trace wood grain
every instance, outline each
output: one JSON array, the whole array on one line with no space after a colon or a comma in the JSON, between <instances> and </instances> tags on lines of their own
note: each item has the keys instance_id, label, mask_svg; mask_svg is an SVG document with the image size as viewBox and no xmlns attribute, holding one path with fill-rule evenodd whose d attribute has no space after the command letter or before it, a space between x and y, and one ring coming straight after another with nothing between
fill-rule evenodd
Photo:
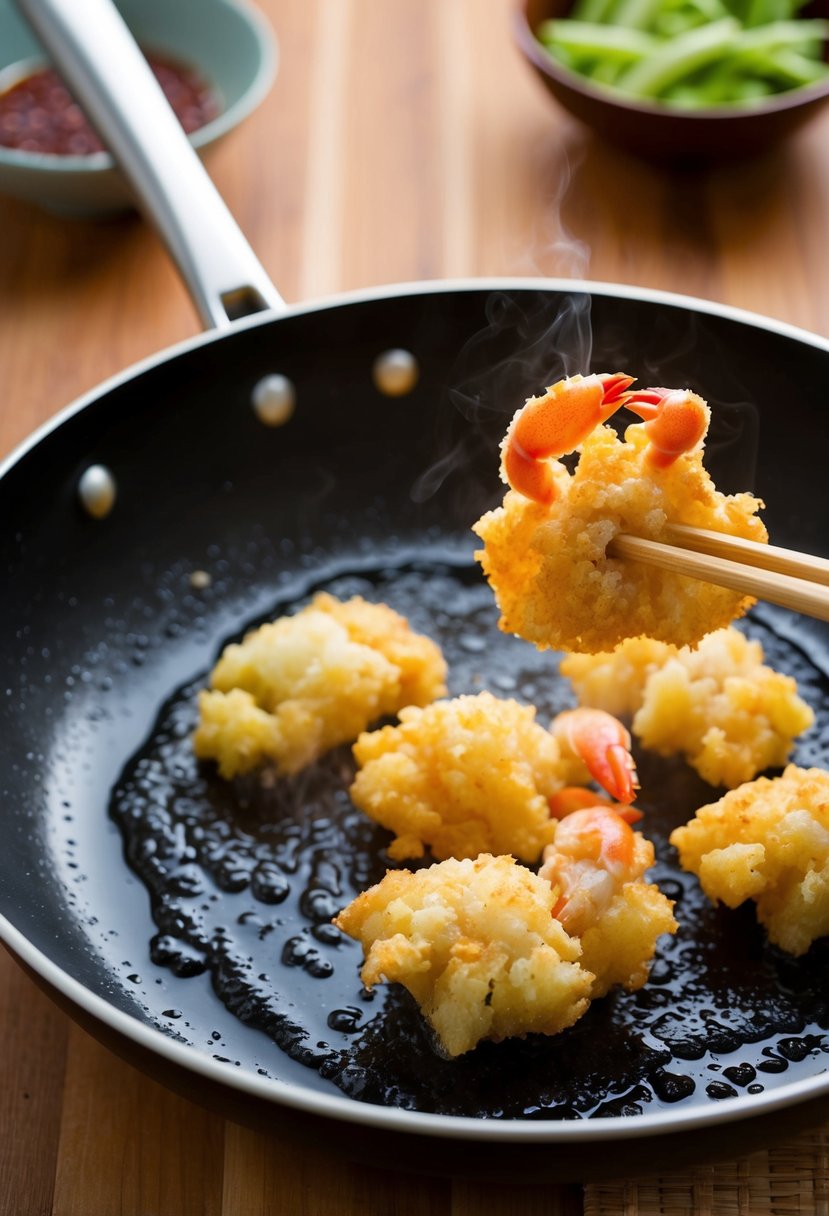
<instances>
[{"instance_id":1,"label":"wood grain","mask_svg":"<svg viewBox=\"0 0 829 1216\"><path fill-rule=\"evenodd\" d=\"M128 1216L141 1216L146 1212L162 1212L167 1216L187 1216L191 1213L220 1216L223 1172L224 1121L184 1101L130 1067L115 1066L112 1055L77 1027L71 1028L60 1117L60 1137L55 1174L53 1209L55 1216L87 1216L91 1212L118 1212Z\"/></svg>"},{"instance_id":2,"label":"wood grain","mask_svg":"<svg viewBox=\"0 0 829 1216\"><path fill-rule=\"evenodd\" d=\"M60 1113L67 1054L69 1021L31 982L3 949L0 953L0 1113L0 1212L26 1216L50 1212L52 1200L55 1162L57 1158L60 1133Z\"/></svg>"},{"instance_id":3,"label":"wood grain","mask_svg":"<svg viewBox=\"0 0 829 1216\"><path fill-rule=\"evenodd\" d=\"M514 49L509 32L510 0L260 0L282 44L280 75L268 100L208 160L211 173L285 298L297 300L374 284L447 276L527 274L610 281L683 292L754 309L829 336L829 114L764 161L710 173L661 173L607 148L554 107ZM502 1216L514 1212L574 1216L585 1208L579 1186L509 1187L397 1174L389 1161L370 1171L338 1162L320 1148L300 1151L222 1120L163 1090L69 1025L4 953L0 963L0 1214L260 1216L271 1212L339 1216L378 1211L413 1216ZM68 401L138 359L198 331L194 311L154 234L134 215L97 223L61 220L6 198L0 201L0 453L5 453ZM656 1179L587 1191L590 1213L663 1211L671 1194L716 1195L716 1178L737 1178L738 1211L755 1212L757 1159L745 1159L719 1175L716 1166L678 1191ZM803 1202L825 1193L803 1182Z\"/></svg>"}]
</instances>

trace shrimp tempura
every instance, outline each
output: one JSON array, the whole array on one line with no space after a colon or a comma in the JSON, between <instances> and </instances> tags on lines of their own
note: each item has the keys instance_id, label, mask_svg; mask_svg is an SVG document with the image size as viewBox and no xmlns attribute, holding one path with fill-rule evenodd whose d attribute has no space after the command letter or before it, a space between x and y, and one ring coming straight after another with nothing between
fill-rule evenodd
<instances>
[{"instance_id":1,"label":"shrimp tempura","mask_svg":"<svg viewBox=\"0 0 829 1216\"><path fill-rule=\"evenodd\" d=\"M400 983L413 995L448 1057L462 1055L484 1039L499 1041L532 1033L553 1035L572 1025L586 1010L593 976L579 965L580 948L551 914L553 897L551 886L509 857L482 855L473 860L449 859L416 872L389 871L380 883L358 896L336 919L334 924L363 945L366 958L360 975L367 988L381 982Z\"/></svg>"},{"instance_id":2,"label":"shrimp tempura","mask_svg":"<svg viewBox=\"0 0 829 1216\"><path fill-rule=\"evenodd\" d=\"M211 675L211 688L199 696L200 721L193 740L197 757L217 760L222 777L230 778L268 762L281 774L295 773L338 744L351 740L378 718L395 713L408 704L422 705L445 693L446 664L435 642L412 631L405 619L384 604L370 603L357 596L343 603L322 592L304 610L254 630L240 643L227 646Z\"/></svg>"},{"instance_id":3,"label":"shrimp tempura","mask_svg":"<svg viewBox=\"0 0 829 1216\"><path fill-rule=\"evenodd\" d=\"M708 898L734 908L750 898L756 902L758 919L766 928L770 941L796 957L805 953L813 941L829 933L829 773L816 768L804 769L790 764L781 776L773 779L761 777L725 794L718 802L700 808L690 822L674 831L669 839L678 850L682 868L696 874Z\"/></svg>"},{"instance_id":4,"label":"shrimp tempura","mask_svg":"<svg viewBox=\"0 0 829 1216\"><path fill-rule=\"evenodd\" d=\"M612 808L597 805L570 813L558 823L554 841L545 850L539 876L549 881L556 894L554 913L570 935L578 937L582 947L582 965L595 976L590 996L601 997L616 983L634 991L646 983L659 936L676 932L677 924L672 913L673 903L643 876L655 861L652 843L636 831Z\"/></svg>"},{"instance_id":5,"label":"shrimp tempura","mask_svg":"<svg viewBox=\"0 0 829 1216\"><path fill-rule=\"evenodd\" d=\"M569 655L561 663L561 673L571 679L580 703L618 714L633 713L632 730L643 746L662 755L683 754L704 780L733 789L768 768L784 765L790 755L794 739L814 723L814 712L797 694L796 680L765 665L762 646L731 626L704 637L696 649L675 647L643 637L622 642L613 652L594 655Z\"/></svg>"},{"instance_id":6,"label":"shrimp tempura","mask_svg":"<svg viewBox=\"0 0 829 1216\"><path fill-rule=\"evenodd\" d=\"M609 650L625 639L643 635L680 646L696 644L704 635L742 615L753 601L738 593L607 553L615 537L622 533L664 542L670 523L689 524L763 542L768 534L756 514L763 504L749 493L727 496L717 491L702 462L702 441L708 421L708 408L694 393L651 390L643 394L619 392L617 381L630 384L630 377L572 377L551 387L546 397L531 399L515 418L504 442L503 471L513 488L506 494L502 506L484 515L473 527L485 545L477 554L501 610L500 628L544 647L589 654ZM635 398L661 397L651 421L628 427L623 440L601 421L622 404L645 413ZM571 451L581 452L573 474L560 461L541 458ZM683 433L683 418L690 420L688 433ZM579 427L569 425L574 414L579 418Z\"/></svg>"},{"instance_id":7,"label":"shrimp tempura","mask_svg":"<svg viewBox=\"0 0 829 1216\"><path fill-rule=\"evenodd\" d=\"M474 857L483 852L510 853L527 862L537 861L545 844L552 840L554 829L548 801L565 783L559 744L550 732L535 721L535 708L483 693L437 702L425 708L408 707L399 713L400 724L361 734L353 748L359 768L350 792L353 803L370 817L397 834L388 851L395 860L422 856L427 847L437 859Z\"/></svg>"}]
</instances>

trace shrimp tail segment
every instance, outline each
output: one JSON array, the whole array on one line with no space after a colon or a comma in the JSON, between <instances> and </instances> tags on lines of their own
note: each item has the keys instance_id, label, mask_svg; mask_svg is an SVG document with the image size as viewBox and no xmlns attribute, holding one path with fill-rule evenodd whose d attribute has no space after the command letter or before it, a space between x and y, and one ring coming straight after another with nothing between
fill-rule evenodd
<instances>
[{"instance_id":1,"label":"shrimp tail segment","mask_svg":"<svg viewBox=\"0 0 829 1216\"><path fill-rule=\"evenodd\" d=\"M635 379L624 372L570 376L551 385L543 396L529 399L514 417L502 445L502 478L515 490L532 500L546 505L554 501L557 494L555 469L560 457L574 451L594 429L625 405L643 418L650 445L648 460L654 468L665 468L685 452L697 446L707 431L709 411L704 401L691 391L659 388L629 391Z\"/></svg>"},{"instance_id":2,"label":"shrimp tail segment","mask_svg":"<svg viewBox=\"0 0 829 1216\"><path fill-rule=\"evenodd\" d=\"M554 903L552 914L568 931L578 936L593 922L612 897L614 890L634 876L635 862L635 836L631 827L610 807L598 805L574 811L560 822L552 845L547 847L540 873L554 888Z\"/></svg>"},{"instance_id":3,"label":"shrimp tail segment","mask_svg":"<svg viewBox=\"0 0 829 1216\"><path fill-rule=\"evenodd\" d=\"M625 726L610 714L602 710L581 707L558 714L551 724L552 732L563 746L582 760L595 780L619 803L628 804L634 801L638 780L635 764L630 751L631 737Z\"/></svg>"},{"instance_id":4,"label":"shrimp tail segment","mask_svg":"<svg viewBox=\"0 0 829 1216\"><path fill-rule=\"evenodd\" d=\"M583 786L565 786L548 799L551 817L559 820L580 810L594 808L600 808L614 811L621 818L631 826L643 819L643 813L634 806L614 802Z\"/></svg>"},{"instance_id":5,"label":"shrimp tail segment","mask_svg":"<svg viewBox=\"0 0 829 1216\"><path fill-rule=\"evenodd\" d=\"M663 469L668 467L682 454L697 447L706 434L710 418L710 410L702 398L688 390L672 390L661 388L628 394L626 406L645 420L645 432L650 442L648 461L652 467Z\"/></svg>"}]
</instances>

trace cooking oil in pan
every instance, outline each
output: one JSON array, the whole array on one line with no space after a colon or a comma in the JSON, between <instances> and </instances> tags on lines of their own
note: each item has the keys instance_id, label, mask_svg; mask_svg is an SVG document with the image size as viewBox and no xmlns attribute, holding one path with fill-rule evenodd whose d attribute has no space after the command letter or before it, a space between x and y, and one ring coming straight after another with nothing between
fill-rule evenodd
<instances>
[{"instance_id":1,"label":"cooking oil in pan","mask_svg":"<svg viewBox=\"0 0 829 1216\"><path fill-rule=\"evenodd\" d=\"M236 1017L267 1035L275 1046L354 1098L409 1109L498 1118L578 1119L601 1115L629 1115L679 1102L709 1104L829 1068L829 993L818 978L829 971L829 942L818 942L804 958L792 959L768 944L751 908L730 911L709 905L694 878L680 872L667 836L701 805L719 796L683 763L638 754L644 829L657 848L653 878L676 904L678 935L661 939L648 984L636 993L617 991L596 1002L576 1025L558 1036L484 1044L452 1062L441 1057L413 1000L398 986L365 991L359 980L361 949L330 923L340 908L386 872L388 834L354 809L346 793L354 771L349 747L338 749L294 779L273 781L252 777L227 783L193 757L190 741L202 678L178 690L162 708L151 739L127 766L113 794L111 812L122 831L127 859L149 890L157 932L148 946L151 959L180 978L182 988L169 1017L187 1007L187 978L208 973L216 997ZM558 676L556 657L499 632L493 598L474 565L409 564L307 585L307 595L274 606L273 617L294 611L321 588L343 599L355 594L388 603L440 644L450 667L450 695L487 690L536 705L541 723L573 703L568 684ZM796 676L801 694L815 705L829 693L829 679L786 634L781 615L764 608L744 626L762 642L769 664ZM793 759L806 765L829 763L829 739L814 731Z\"/></svg>"}]
</instances>

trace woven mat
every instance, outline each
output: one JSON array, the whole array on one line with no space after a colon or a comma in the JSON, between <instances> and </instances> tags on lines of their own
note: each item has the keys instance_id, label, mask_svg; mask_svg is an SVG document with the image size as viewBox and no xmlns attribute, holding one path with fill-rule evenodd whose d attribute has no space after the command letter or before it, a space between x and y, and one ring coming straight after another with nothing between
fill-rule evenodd
<instances>
[{"instance_id":1,"label":"woven mat","mask_svg":"<svg viewBox=\"0 0 829 1216\"><path fill-rule=\"evenodd\" d=\"M626 1181L591 1184L585 1188L584 1216L751 1216L829 1216L829 1123L822 1127L787 1141L778 1147L739 1158L732 1162L692 1167L669 1174L641 1177ZM781 1131L785 1129L784 1112L781 1116Z\"/></svg>"}]
</instances>

